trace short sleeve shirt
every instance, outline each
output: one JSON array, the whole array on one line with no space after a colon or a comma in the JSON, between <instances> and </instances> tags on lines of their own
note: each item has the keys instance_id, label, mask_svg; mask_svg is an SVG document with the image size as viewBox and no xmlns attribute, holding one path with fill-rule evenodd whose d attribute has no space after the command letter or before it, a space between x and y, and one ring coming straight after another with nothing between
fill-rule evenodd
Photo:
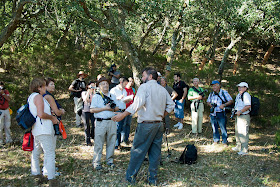
<instances>
[{"instance_id":1,"label":"short sleeve shirt","mask_svg":"<svg viewBox=\"0 0 280 187\"><path fill-rule=\"evenodd\" d=\"M193 87L191 87L188 92L188 96L193 97L198 97L199 95L200 94L196 91L195 90ZM200 86L197 90L200 92L203 92L203 90ZM195 99L193 100L191 101L193 101L197 100Z\"/></svg>"},{"instance_id":2,"label":"short sleeve shirt","mask_svg":"<svg viewBox=\"0 0 280 187\"><path fill-rule=\"evenodd\" d=\"M184 92L184 88L190 89L189 88L189 87L184 81L180 81L176 83L174 81L173 88L177 93L179 95L174 99L176 100L180 100L183 96Z\"/></svg>"},{"instance_id":3,"label":"short sleeve shirt","mask_svg":"<svg viewBox=\"0 0 280 187\"><path fill-rule=\"evenodd\" d=\"M112 77L112 78L111 82L115 84L119 84L119 79L113 76ZM117 69L114 73L114 75L120 75L120 71L118 70Z\"/></svg>"},{"instance_id":4,"label":"short sleeve shirt","mask_svg":"<svg viewBox=\"0 0 280 187\"><path fill-rule=\"evenodd\" d=\"M251 105L251 97L249 93L248 92L244 92L243 95L242 97L242 95L238 94L235 101L235 110L239 111L243 109L246 106ZM251 111L249 110L246 111L241 114L247 114ZM243 100L242 98L243 97Z\"/></svg>"},{"instance_id":5,"label":"short sleeve shirt","mask_svg":"<svg viewBox=\"0 0 280 187\"><path fill-rule=\"evenodd\" d=\"M92 99L91 103L90 108L101 108L105 107L104 101L101 95L97 94L95 94ZM116 114L112 111L101 111L103 112L94 113L94 117L97 118L102 118L107 119L112 117ZM116 99L115 95L111 94L107 95L116 103Z\"/></svg>"},{"instance_id":6,"label":"short sleeve shirt","mask_svg":"<svg viewBox=\"0 0 280 187\"><path fill-rule=\"evenodd\" d=\"M171 97L173 91L175 90L169 86L166 85L165 88Z\"/></svg>"},{"instance_id":7,"label":"short sleeve shirt","mask_svg":"<svg viewBox=\"0 0 280 187\"><path fill-rule=\"evenodd\" d=\"M77 79L73 81L71 85L73 86L75 90L83 89L81 90L83 91L77 92L72 92L74 97L78 97L79 98L81 97L81 93L84 91L86 91L86 83L83 79L82 81L78 79Z\"/></svg>"},{"instance_id":8,"label":"short sleeve shirt","mask_svg":"<svg viewBox=\"0 0 280 187\"><path fill-rule=\"evenodd\" d=\"M223 103L224 100L225 102L228 101L233 100L229 93L225 90L220 89L220 91L218 95L217 95L212 92L210 94L207 100L207 102L211 103L212 104L217 104L217 107L215 107L214 112L209 115L216 116L217 111L218 112L222 112L223 110L219 108ZM220 96L223 100L223 101L220 98Z\"/></svg>"}]
</instances>

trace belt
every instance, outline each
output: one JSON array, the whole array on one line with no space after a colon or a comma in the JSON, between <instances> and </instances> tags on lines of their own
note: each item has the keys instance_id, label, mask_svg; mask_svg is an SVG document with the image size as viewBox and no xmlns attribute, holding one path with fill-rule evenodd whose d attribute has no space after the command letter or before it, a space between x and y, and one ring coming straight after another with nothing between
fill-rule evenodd
<instances>
[{"instance_id":1,"label":"belt","mask_svg":"<svg viewBox=\"0 0 280 187\"><path fill-rule=\"evenodd\" d=\"M161 121L143 121L142 123L152 124L157 123L163 122Z\"/></svg>"},{"instance_id":2,"label":"belt","mask_svg":"<svg viewBox=\"0 0 280 187\"><path fill-rule=\"evenodd\" d=\"M97 121L110 120L112 119L110 118L105 118L107 119L103 118L96 118Z\"/></svg>"},{"instance_id":3,"label":"belt","mask_svg":"<svg viewBox=\"0 0 280 187\"><path fill-rule=\"evenodd\" d=\"M239 114L242 115L249 115L249 113L245 114Z\"/></svg>"}]
</instances>

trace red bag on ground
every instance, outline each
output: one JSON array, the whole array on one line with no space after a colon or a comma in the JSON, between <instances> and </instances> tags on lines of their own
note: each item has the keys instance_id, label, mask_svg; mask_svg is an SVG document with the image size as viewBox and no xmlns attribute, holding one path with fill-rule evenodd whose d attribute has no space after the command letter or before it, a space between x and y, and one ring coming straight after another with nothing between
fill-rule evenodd
<instances>
[{"instance_id":1,"label":"red bag on ground","mask_svg":"<svg viewBox=\"0 0 280 187\"><path fill-rule=\"evenodd\" d=\"M34 147L34 138L31 131L29 131L25 133L23 137L23 141L22 148L23 151L33 151Z\"/></svg>"}]
</instances>

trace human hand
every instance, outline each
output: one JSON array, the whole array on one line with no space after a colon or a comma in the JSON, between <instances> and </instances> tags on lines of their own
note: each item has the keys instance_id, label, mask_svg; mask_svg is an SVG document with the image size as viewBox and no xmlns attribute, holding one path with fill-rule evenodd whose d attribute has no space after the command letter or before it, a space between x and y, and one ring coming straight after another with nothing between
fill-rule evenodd
<instances>
[{"instance_id":1,"label":"human hand","mask_svg":"<svg viewBox=\"0 0 280 187\"><path fill-rule=\"evenodd\" d=\"M65 110L61 108L60 111L63 113L61 114L65 114Z\"/></svg>"},{"instance_id":2,"label":"human hand","mask_svg":"<svg viewBox=\"0 0 280 187\"><path fill-rule=\"evenodd\" d=\"M243 113L239 110L239 111L236 112L236 115L239 116Z\"/></svg>"},{"instance_id":3,"label":"human hand","mask_svg":"<svg viewBox=\"0 0 280 187\"><path fill-rule=\"evenodd\" d=\"M197 99L200 100L204 99L203 98L200 94Z\"/></svg>"},{"instance_id":4,"label":"human hand","mask_svg":"<svg viewBox=\"0 0 280 187\"><path fill-rule=\"evenodd\" d=\"M115 113L118 115L113 116L111 119L116 122L118 122L125 118L126 117L122 114L124 113L117 112L119 113Z\"/></svg>"},{"instance_id":5,"label":"human hand","mask_svg":"<svg viewBox=\"0 0 280 187\"><path fill-rule=\"evenodd\" d=\"M59 124L59 120L54 116L53 115L51 120L53 124Z\"/></svg>"},{"instance_id":6,"label":"human hand","mask_svg":"<svg viewBox=\"0 0 280 187\"><path fill-rule=\"evenodd\" d=\"M225 108L225 104L223 104L218 107L223 110Z\"/></svg>"},{"instance_id":7,"label":"human hand","mask_svg":"<svg viewBox=\"0 0 280 187\"><path fill-rule=\"evenodd\" d=\"M180 99L179 102L182 103L183 103L184 99Z\"/></svg>"}]
</instances>

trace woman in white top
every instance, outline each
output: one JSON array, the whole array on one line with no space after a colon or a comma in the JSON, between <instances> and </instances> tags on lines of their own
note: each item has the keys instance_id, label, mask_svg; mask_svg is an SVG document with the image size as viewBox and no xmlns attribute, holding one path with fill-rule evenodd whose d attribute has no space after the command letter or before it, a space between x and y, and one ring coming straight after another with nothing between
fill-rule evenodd
<instances>
[{"instance_id":1,"label":"woman in white top","mask_svg":"<svg viewBox=\"0 0 280 187\"><path fill-rule=\"evenodd\" d=\"M36 121L32 128L32 133L34 137L34 149L31 156L31 174L41 179L43 179L41 172L39 161L42 150L44 154L44 167L47 171L48 175L48 179L51 187L58 182L55 179L55 150L54 131L53 124L57 124L59 122L55 116L51 115L51 111L50 106L46 99L44 99L42 95L46 93L46 83L44 79L36 78L31 81L30 86L30 91L33 93L28 97L29 107L30 111L35 118L36 116Z\"/></svg>"},{"instance_id":2,"label":"woman in white top","mask_svg":"<svg viewBox=\"0 0 280 187\"><path fill-rule=\"evenodd\" d=\"M94 138L94 121L95 121L93 113L90 113L90 107L92 98L95 93L96 86L95 82L91 81L90 81L87 87L87 91L83 91L82 94L82 98L84 103L84 107L82 113L82 119L84 123L85 131L85 138L87 146L92 146L91 139L92 138ZM90 119L91 121L92 127L90 127Z\"/></svg>"}]
</instances>

